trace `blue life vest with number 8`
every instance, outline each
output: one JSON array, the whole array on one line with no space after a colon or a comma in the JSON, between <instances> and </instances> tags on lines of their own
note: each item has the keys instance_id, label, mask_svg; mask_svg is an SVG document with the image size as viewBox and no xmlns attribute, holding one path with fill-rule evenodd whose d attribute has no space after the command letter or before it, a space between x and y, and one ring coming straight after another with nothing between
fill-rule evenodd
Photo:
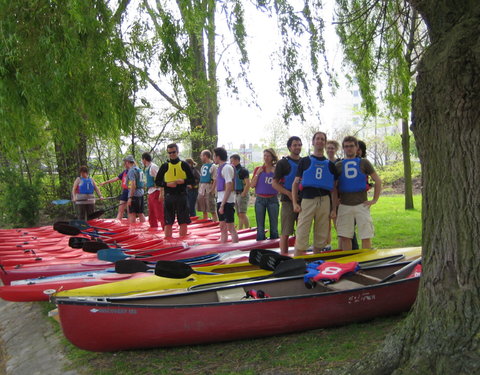
<instances>
[{"instance_id":1,"label":"blue life vest with number 8","mask_svg":"<svg viewBox=\"0 0 480 375\"><path fill-rule=\"evenodd\" d=\"M342 162L342 170L341 174L339 178L339 188L340 192L350 193L353 192L361 192L367 190L367 177L361 170L360 166L361 158L356 158L352 159L344 159Z\"/></svg>"},{"instance_id":2,"label":"blue life vest with number 8","mask_svg":"<svg viewBox=\"0 0 480 375\"><path fill-rule=\"evenodd\" d=\"M202 183L210 183L212 180L212 178L210 170L213 163L205 163L207 164L203 164L200 170L200 178L199 182Z\"/></svg>"},{"instance_id":3,"label":"blue life vest with number 8","mask_svg":"<svg viewBox=\"0 0 480 375\"><path fill-rule=\"evenodd\" d=\"M302 187L309 187L318 188L330 191L334 189L334 176L330 170L330 162L328 159L324 160L319 160L313 156L309 156L311 162L309 168L304 171L302 177Z\"/></svg>"},{"instance_id":4,"label":"blue life vest with number 8","mask_svg":"<svg viewBox=\"0 0 480 375\"><path fill-rule=\"evenodd\" d=\"M93 194L94 190L94 186L92 181L91 178L86 178L80 177L80 181L78 187L78 193L83 194Z\"/></svg>"}]
</instances>

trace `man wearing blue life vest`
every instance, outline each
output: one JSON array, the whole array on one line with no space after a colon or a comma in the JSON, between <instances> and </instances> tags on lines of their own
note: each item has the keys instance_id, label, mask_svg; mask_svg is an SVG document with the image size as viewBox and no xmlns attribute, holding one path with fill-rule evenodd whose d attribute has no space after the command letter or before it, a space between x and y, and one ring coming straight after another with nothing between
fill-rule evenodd
<instances>
[{"instance_id":1,"label":"man wearing blue life vest","mask_svg":"<svg viewBox=\"0 0 480 375\"><path fill-rule=\"evenodd\" d=\"M74 182L72 190L72 200L76 205L78 209L78 218L82 220L87 220L88 215L94 212L95 208L95 203L94 192L96 192L99 198L103 199L102 195L99 188L91 177L89 177L88 168L87 166L81 166L79 169L79 175Z\"/></svg>"},{"instance_id":2,"label":"man wearing blue life vest","mask_svg":"<svg viewBox=\"0 0 480 375\"><path fill-rule=\"evenodd\" d=\"M329 228L329 220L336 217L337 190L335 185L338 175L334 164L324 156L324 151L327 139L325 132L317 132L313 135L312 142L314 151L312 155L302 158L299 163L296 176L292 186L292 199L294 211L299 213L297 228L295 247L295 256L304 255L309 246L309 236L312 222L314 222L314 236L313 251L317 253L323 250L327 243ZM300 183L301 185L301 206L298 202Z\"/></svg>"},{"instance_id":3,"label":"man wearing blue life vest","mask_svg":"<svg viewBox=\"0 0 480 375\"><path fill-rule=\"evenodd\" d=\"M248 228L250 227L249 220L247 214L249 199L250 180L249 175L249 171L240 164L240 157L237 153L230 156L230 164L234 167L235 171L234 189L235 191L235 208L239 221L238 229Z\"/></svg>"},{"instance_id":4,"label":"man wearing blue life vest","mask_svg":"<svg viewBox=\"0 0 480 375\"><path fill-rule=\"evenodd\" d=\"M225 243L228 239L228 232L230 233L233 244L239 241L237 232L235 228L234 221L235 209L234 207L235 203L234 182L235 174L233 166L226 163L228 157L227 152L224 148L220 147L214 148L214 162L218 165L216 182L217 188L217 208L221 234L220 242Z\"/></svg>"},{"instance_id":5,"label":"man wearing blue life vest","mask_svg":"<svg viewBox=\"0 0 480 375\"><path fill-rule=\"evenodd\" d=\"M164 199L165 237L172 237L172 226L176 218L180 227L179 232L180 237L186 236L187 232L187 225L191 222L189 214L188 202L186 188L194 183L194 178L190 166L184 161L180 160L178 153L178 147L176 143L167 145L167 151L169 160L160 167L155 180L156 185L164 188Z\"/></svg>"},{"instance_id":6,"label":"man wearing blue life vest","mask_svg":"<svg viewBox=\"0 0 480 375\"><path fill-rule=\"evenodd\" d=\"M359 237L362 241L362 248L368 249L372 247L371 240L374 235L374 230L373 223L370 212L370 207L377 202L381 192L382 184L381 180L371 163L366 159L357 156L358 148L358 142L356 138L352 136L348 136L343 139L342 145L345 155L344 159L336 163L336 168L340 176L338 182L338 187L340 199L340 204L338 208L337 221L337 232L340 239L340 245L343 250L351 250L355 224L358 226L358 233ZM368 184L368 175L375 181L373 199L369 201L367 196Z\"/></svg>"},{"instance_id":7,"label":"man wearing blue life vest","mask_svg":"<svg viewBox=\"0 0 480 375\"><path fill-rule=\"evenodd\" d=\"M129 189L127 205L128 209L128 217L130 223L135 223L137 216L140 222L145 222L146 220L144 213L144 189L145 183L143 170L140 169L136 164L133 156L129 155L123 160L127 163L128 169L127 178L127 182Z\"/></svg>"},{"instance_id":8,"label":"man wearing blue life vest","mask_svg":"<svg viewBox=\"0 0 480 375\"><path fill-rule=\"evenodd\" d=\"M208 219L209 212L213 221L218 221L215 194L216 191L215 186L215 182L217 174L217 167L213 162L211 152L208 150L203 150L200 155L200 159L202 163L200 171L200 179L197 200L197 210L203 212L203 219Z\"/></svg>"},{"instance_id":9,"label":"man wearing blue life vest","mask_svg":"<svg viewBox=\"0 0 480 375\"><path fill-rule=\"evenodd\" d=\"M292 187L297 171L299 162L301 158L300 155L302 147L302 142L300 138L296 136L291 136L287 142L287 147L290 153L288 157L284 157L278 162L276 166L272 185L281 195L281 200L282 204L281 211L281 225L280 246L281 254L286 255L288 254L288 240L290 236L294 234L295 223L297 222L298 217L298 213L293 210L292 195Z\"/></svg>"},{"instance_id":10,"label":"man wearing blue life vest","mask_svg":"<svg viewBox=\"0 0 480 375\"><path fill-rule=\"evenodd\" d=\"M159 221L163 230L165 224L164 217L163 198L163 189L155 185L155 179L158 172L159 168L156 164L152 162L152 157L150 153L146 152L142 154L142 162L145 167L146 183L148 198L148 220L151 228L158 228Z\"/></svg>"}]
</instances>

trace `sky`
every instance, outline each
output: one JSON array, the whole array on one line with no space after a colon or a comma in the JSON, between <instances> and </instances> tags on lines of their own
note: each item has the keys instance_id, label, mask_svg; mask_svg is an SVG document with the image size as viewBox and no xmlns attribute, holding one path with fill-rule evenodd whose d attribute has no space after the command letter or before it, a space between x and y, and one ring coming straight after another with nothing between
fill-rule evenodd
<instances>
[{"instance_id":1,"label":"sky","mask_svg":"<svg viewBox=\"0 0 480 375\"><path fill-rule=\"evenodd\" d=\"M240 144L259 143L268 136L268 124L282 121L281 115L283 100L278 92L279 90L278 80L280 73L275 63L275 54L279 46L279 37L275 21L246 6L246 28L248 35L247 44L250 60L249 78L253 85L258 98L258 104L261 109L254 106L248 106L245 99L240 101L221 94L221 106L218 120L219 140L219 145L238 147ZM312 90L311 102L314 112L307 115L307 124L327 132L332 131L339 109L339 101L348 96L350 91L341 73L342 53L338 38L332 25L333 1L328 1L329 7L325 8L325 14L331 14L327 17L325 32L327 55L330 66L340 73L339 77L341 86L337 93L336 98L332 96L327 84L324 84L324 96L325 102L323 107L318 106L318 100ZM300 135L302 124L298 119L294 119L287 130L290 135ZM221 78L222 71L219 67L219 75ZM242 93L248 94L247 88Z\"/></svg>"},{"instance_id":2,"label":"sky","mask_svg":"<svg viewBox=\"0 0 480 375\"><path fill-rule=\"evenodd\" d=\"M247 37L247 48L249 55L250 63L248 71L248 78L255 91L258 107L252 104L251 93L244 85L240 85L239 99L227 94L223 84L226 74L222 64L226 63L233 72L238 71L238 55L233 47L228 48L223 55L217 71L220 85L219 102L220 110L218 120L219 144L229 148L237 148L242 144L262 144L268 136L268 128L270 124L282 122L281 112L284 103L279 93L279 86L278 81L280 73L275 57L280 45L280 38L275 20L255 10L248 2L244 2ZM313 91L309 103L314 111L306 114L307 121L303 124L295 118L285 130L290 135L302 135L302 127L307 126L327 132L327 136L339 122L339 114L342 110L343 102L348 102L350 95L350 90L341 72L342 54L338 38L332 24L333 6L334 0L327 0L324 5L326 17L325 22L325 39L329 64L337 71L340 87L334 98L329 91L328 86L325 82L323 92L325 103L321 108ZM149 89L147 96L156 108L166 105L165 101L153 89ZM221 49L221 36L230 34L222 22L217 21L217 50Z\"/></svg>"}]
</instances>

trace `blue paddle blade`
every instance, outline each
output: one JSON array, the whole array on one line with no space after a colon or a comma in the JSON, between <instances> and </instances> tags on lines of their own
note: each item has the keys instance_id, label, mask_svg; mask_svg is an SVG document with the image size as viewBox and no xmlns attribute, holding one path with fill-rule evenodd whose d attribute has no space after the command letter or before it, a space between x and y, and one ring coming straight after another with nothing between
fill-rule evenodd
<instances>
[{"instance_id":1,"label":"blue paddle blade","mask_svg":"<svg viewBox=\"0 0 480 375\"><path fill-rule=\"evenodd\" d=\"M97 259L111 262L115 262L119 260L123 260L128 258L130 257L126 255L122 249L102 249L97 252Z\"/></svg>"},{"instance_id":2,"label":"blue paddle blade","mask_svg":"<svg viewBox=\"0 0 480 375\"><path fill-rule=\"evenodd\" d=\"M62 199L58 200L54 200L50 203L57 205L63 205L71 202L71 200L65 199Z\"/></svg>"}]
</instances>

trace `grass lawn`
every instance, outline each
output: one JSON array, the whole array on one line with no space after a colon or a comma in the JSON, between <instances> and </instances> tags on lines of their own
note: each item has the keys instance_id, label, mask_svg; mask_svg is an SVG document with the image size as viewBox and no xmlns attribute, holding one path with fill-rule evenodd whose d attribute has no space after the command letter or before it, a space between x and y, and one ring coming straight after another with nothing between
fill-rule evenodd
<instances>
[{"instance_id":1,"label":"grass lawn","mask_svg":"<svg viewBox=\"0 0 480 375\"><path fill-rule=\"evenodd\" d=\"M401 320L402 315L358 324L273 337L216 344L110 353L93 353L77 349L64 339L69 358L73 363L74 368L83 370L85 374L113 375L120 374L300 374L308 373L319 374L334 374L339 367L368 355ZM388 248L410 246L419 246L421 242L421 196L416 196L414 201L417 209L409 211L403 210L403 196L381 196L378 204L371 208L377 234L373 243L376 248ZM255 224L252 207L249 211L251 225ZM267 315L258 319L268 319Z\"/></svg>"}]
</instances>

